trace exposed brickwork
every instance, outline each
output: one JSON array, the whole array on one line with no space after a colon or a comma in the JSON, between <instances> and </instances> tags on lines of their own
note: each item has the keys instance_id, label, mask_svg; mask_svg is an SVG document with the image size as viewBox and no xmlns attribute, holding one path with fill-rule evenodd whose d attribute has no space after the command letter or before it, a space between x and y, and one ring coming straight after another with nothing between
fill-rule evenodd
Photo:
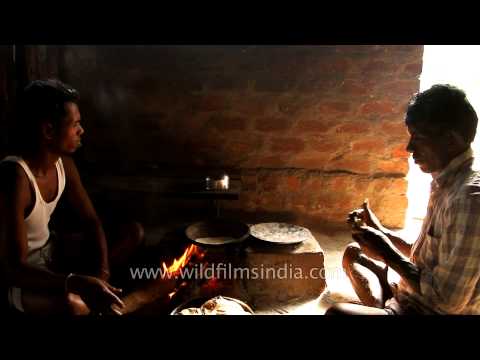
<instances>
[{"instance_id":1,"label":"exposed brickwork","mask_svg":"<svg viewBox=\"0 0 480 360\"><path fill-rule=\"evenodd\" d=\"M290 46L90 47L62 47L60 63L65 80L78 87L82 94L86 140L82 155L84 159L101 167L120 162L125 168L143 166L161 169L175 167L194 172L203 167L219 167L237 170L245 184L239 201L227 202L225 206L252 213L259 212L275 214L287 212L299 222L309 219L340 224L344 222L347 213L368 197L380 218L393 226L402 226L406 205L406 183L403 179L408 170L407 155L404 149L408 136L403 121L403 113L410 96L418 90L423 50L422 46L369 46Z\"/></svg>"}]
</instances>

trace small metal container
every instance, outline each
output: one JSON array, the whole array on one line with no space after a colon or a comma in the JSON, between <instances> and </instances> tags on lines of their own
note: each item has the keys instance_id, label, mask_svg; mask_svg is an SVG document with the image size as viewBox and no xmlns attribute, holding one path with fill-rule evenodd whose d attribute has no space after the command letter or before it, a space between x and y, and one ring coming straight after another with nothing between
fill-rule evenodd
<instances>
[{"instance_id":1,"label":"small metal container","mask_svg":"<svg viewBox=\"0 0 480 360\"><path fill-rule=\"evenodd\" d=\"M215 177L207 176L205 179L205 186L206 190L228 190L229 188L229 177L228 175L224 175L220 177Z\"/></svg>"}]
</instances>

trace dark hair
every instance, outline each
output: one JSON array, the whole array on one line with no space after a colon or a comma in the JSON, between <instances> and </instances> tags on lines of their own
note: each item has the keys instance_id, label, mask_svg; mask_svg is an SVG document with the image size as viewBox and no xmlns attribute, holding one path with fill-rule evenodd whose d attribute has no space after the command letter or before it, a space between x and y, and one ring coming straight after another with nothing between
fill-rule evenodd
<instances>
[{"instance_id":1,"label":"dark hair","mask_svg":"<svg viewBox=\"0 0 480 360\"><path fill-rule=\"evenodd\" d=\"M467 144L471 143L475 137L478 120L476 112L468 100L464 91L454 86L447 84L438 84L433 86L429 89L415 94L409 103L406 114L406 124L414 123L429 127L434 131L438 131L453 130L464 139Z\"/></svg>"},{"instance_id":2,"label":"dark hair","mask_svg":"<svg viewBox=\"0 0 480 360\"><path fill-rule=\"evenodd\" d=\"M66 116L65 103L70 102L78 103L80 97L78 91L72 87L56 79L49 79L47 80L35 80L26 86L19 100L19 128L22 138L21 142L25 145L36 146L38 141L39 131L42 124L47 121L51 122L55 128L61 124L62 119Z\"/></svg>"}]
</instances>

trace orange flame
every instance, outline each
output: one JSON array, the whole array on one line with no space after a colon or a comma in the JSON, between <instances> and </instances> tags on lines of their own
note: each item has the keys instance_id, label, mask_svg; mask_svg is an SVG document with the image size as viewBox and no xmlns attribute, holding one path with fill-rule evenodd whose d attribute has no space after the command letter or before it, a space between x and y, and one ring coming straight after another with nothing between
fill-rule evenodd
<instances>
[{"instance_id":1,"label":"orange flame","mask_svg":"<svg viewBox=\"0 0 480 360\"><path fill-rule=\"evenodd\" d=\"M193 255L194 254L198 251L196 246L193 244L189 246L178 260L175 258L172 264L168 266L168 268L164 261L162 264L162 267L165 275L170 275L170 276L175 274L188 264L188 263Z\"/></svg>"},{"instance_id":2,"label":"orange flame","mask_svg":"<svg viewBox=\"0 0 480 360\"><path fill-rule=\"evenodd\" d=\"M165 276L169 278L175 277L181 269L185 267L189 262L193 255L197 255L201 259L205 256L204 252L200 251L196 245L192 244L192 245L188 246L182 255L178 260L175 258L170 266L167 266L165 262L162 262L162 268ZM172 299L175 294L183 287L187 285L187 282L183 281L175 290L168 294L169 299Z\"/></svg>"}]
</instances>

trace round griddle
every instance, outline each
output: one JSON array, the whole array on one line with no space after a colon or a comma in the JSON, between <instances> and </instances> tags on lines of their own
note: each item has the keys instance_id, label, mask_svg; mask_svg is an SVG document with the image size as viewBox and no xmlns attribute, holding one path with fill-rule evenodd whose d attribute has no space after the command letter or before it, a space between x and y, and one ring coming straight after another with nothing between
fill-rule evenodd
<instances>
[{"instance_id":1,"label":"round griddle","mask_svg":"<svg viewBox=\"0 0 480 360\"><path fill-rule=\"evenodd\" d=\"M312 237L311 232L306 228L296 225L285 223L272 222L270 223L261 223L250 226L250 232L253 237L259 240L274 244L285 245L298 244Z\"/></svg>"},{"instance_id":2,"label":"round griddle","mask_svg":"<svg viewBox=\"0 0 480 360\"><path fill-rule=\"evenodd\" d=\"M249 228L247 224L240 222L231 220L219 219L215 219L213 220L203 221L192 224L186 230L186 236L194 243L200 246L204 246L215 247L239 243L247 239L250 234Z\"/></svg>"}]
</instances>

